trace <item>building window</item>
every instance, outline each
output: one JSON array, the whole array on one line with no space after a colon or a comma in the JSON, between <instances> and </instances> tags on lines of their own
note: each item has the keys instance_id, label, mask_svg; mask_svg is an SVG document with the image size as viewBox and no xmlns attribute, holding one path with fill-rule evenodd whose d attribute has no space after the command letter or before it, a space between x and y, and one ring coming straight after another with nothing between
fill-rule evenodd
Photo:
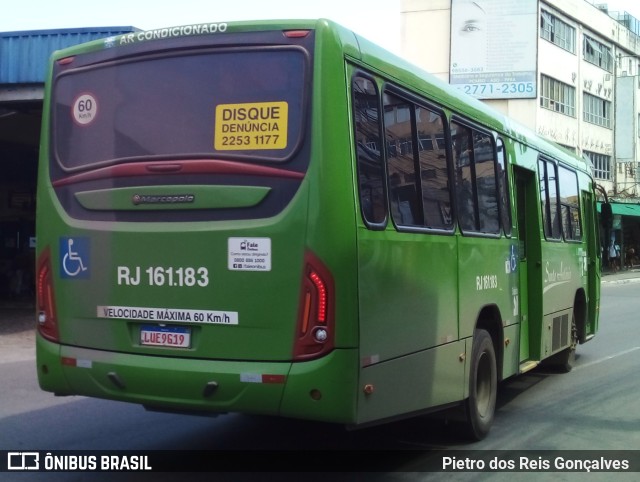
<instances>
[{"instance_id":1,"label":"building window","mask_svg":"<svg viewBox=\"0 0 640 482\"><path fill-rule=\"evenodd\" d=\"M540 103L541 107L555 111L571 117L575 117L575 88L571 86L541 74L540 89Z\"/></svg>"},{"instance_id":2,"label":"building window","mask_svg":"<svg viewBox=\"0 0 640 482\"><path fill-rule=\"evenodd\" d=\"M608 128L611 128L612 111L611 102L585 92L583 95L583 120L587 122Z\"/></svg>"},{"instance_id":3,"label":"building window","mask_svg":"<svg viewBox=\"0 0 640 482\"><path fill-rule=\"evenodd\" d=\"M589 62L600 67L608 72L612 72L613 66L613 59L610 48L590 37L584 34L583 49L584 59Z\"/></svg>"},{"instance_id":4,"label":"building window","mask_svg":"<svg viewBox=\"0 0 640 482\"><path fill-rule=\"evenodd\" d=\"M593 167L593 174L595 178L603 180L611 180L611 157L609 156L588 151L584 151L584 154L588 156L592 163Z\"/></svg>"},{"instance_id":5,"label":"building window","mask_svg":"<svg viewBox=\"0 0 640 482\"><path fill-rule=\"evenodd\" d=\"M541 13L540 36L545 39L566 50L575 54L575 43L576 33L575 29L563 21L548 12L542 10Z\"/></svg>"}]
</instances>

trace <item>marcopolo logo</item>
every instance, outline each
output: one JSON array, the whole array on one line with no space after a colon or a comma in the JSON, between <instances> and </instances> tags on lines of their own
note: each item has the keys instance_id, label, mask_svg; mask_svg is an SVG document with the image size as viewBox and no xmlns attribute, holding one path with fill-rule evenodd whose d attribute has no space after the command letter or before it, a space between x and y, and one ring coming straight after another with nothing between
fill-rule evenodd
<instances>
[{"instance_id":1,"label":"marcopolo logo","mask_svg":"<svg viewBox=\"0 0 640 482\"><path fill-rule=\"evenodd\" d=\"M133 194L132 201L133 205L150 204L174 204L193 203L196 197L192 194L174 194L152 195Z\"/></svg>"}]
</instances>

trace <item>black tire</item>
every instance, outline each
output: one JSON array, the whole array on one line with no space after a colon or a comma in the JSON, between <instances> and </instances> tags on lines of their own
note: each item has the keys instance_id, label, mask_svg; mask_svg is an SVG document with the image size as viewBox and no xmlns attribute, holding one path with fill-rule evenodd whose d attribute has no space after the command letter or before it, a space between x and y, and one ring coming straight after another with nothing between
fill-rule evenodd
<instances>
[{"instance_id":1,"label":"black tire","mask_svg":"<svg viewBox=\"0 0 640 482\"><path fill-rule=\"evenodd\" d=\"M497 395L497 369L495 351L491 337L486 330L478 329L474 334L470 364L469 387L469 396L465 403L466 415L466 427L468 436L471 440L478 441L484 439L490 431L494 419Z\"/></svg>"}]
</instances>

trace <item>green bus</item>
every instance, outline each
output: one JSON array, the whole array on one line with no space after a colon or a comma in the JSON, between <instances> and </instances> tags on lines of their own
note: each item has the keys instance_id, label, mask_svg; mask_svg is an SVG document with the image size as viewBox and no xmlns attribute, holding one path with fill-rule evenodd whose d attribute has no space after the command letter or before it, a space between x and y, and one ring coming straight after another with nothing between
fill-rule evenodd
<instances>
[{"instance_id":1,"label":"green bus","mask_svg":"<svg viewBox=\"0 0 640 482\"><path fill-rule=\"evenodd\" d=\"M598 328L600 250L593 179L587 163L341 26L323 19L202 24L135 32L62 50L52 56L46 88L40 155L37 206L37 371L41 389L60 395L80 395L137 403L154 410L262 414L336 423L359 427L450 408L461 414L472 439L484 438L493 423L498 383L544 362L569 370L577 344L591 340Z\"/></svg>"}]
</instances>

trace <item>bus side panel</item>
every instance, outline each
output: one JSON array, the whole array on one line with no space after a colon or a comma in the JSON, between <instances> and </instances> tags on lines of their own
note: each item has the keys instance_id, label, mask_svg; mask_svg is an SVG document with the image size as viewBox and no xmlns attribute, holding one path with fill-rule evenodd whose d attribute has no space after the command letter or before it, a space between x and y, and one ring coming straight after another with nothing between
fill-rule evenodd
<instances>
[{"instance_id":1,"label":"bus side panel","mask_svg":"<svg viewBox=\"0 0 640 482\"><path fill-rule=\"evenodd\" d=\"M357 359L358 353L356 349L337 349L327 356L320 359L302 363L293 363L290 370L281 405L280 414L289 417L325 421L336 423L353 424L356 420L356 397L354 392L357 384Z\"/></svg>"},{"instance_id":2,"label":"bus side panel","mask_svg":"<svg viewBox=\"0 0 640 482\"><path fill-rule=\"evenodd\" d=\"M503 355L502 378L503 380L513 375L518 374L519 370L520 354L520 345L519 341L521 325L519 324L516 324L504 327L504 350Z\"/></svg>"},{"instance_id":3,"label":"bus side panel","mask_svg":"<svg viewBox=\"0 0 640 482\"><path fill-rule=\"evenodd\" d=\"M586 280L586 275L583 268L585 251L582 244L547 241L542 241L542 270L543 324L541 332L540 360L548 357L569 345L573 306L576 292L581 288Z\"/></svg>"},{"instance_id":4,"label":"bus side panel","mask_svg":"<svg viewBox=\"0 0 640 482\"><path fill-rule=\"evenodd\" d=\"M398 233L389 228L383 232L369 231L361 227L358 253L359 267L360 351L361 370L358 412L359 423L424 409L461 399L463 395L464 364L458 359L465 348L457 343L456 264L455 237L408 233ZM363 391L367 385L373 386L374 393L365 396Z\"/></svg>"},{"instance_id":5,"label":"bus side panel","mask_svg":"<svg viewBox=\"0 0 640 482\"><path fill-rule=\"evenodd\" d=\"M383 232L369 231L361 227L359 231L358 253L360 330L361 358L365 364L380 362L430 348L457 340L456 267L457 260L455 237L407 233L398 233L389 228Z\"/></svg>"},{"instance_id":6,"label":"bus side panel","mask_svg":"<svg viewBox=\"0 0 640 482\"><path fill-rule=\"evenodd\" d=\"M470 236L461 236L459 243L460 274L459 279L460 329L460 338L472 337L482 309L490 305L497 305L500 316L500 325L505 326L519 322L517 259L515 242L505 239L486 239ZM501 347L495 347L497 351Z\"/></svg>"},{"instance_id":7,"label":"bus side panel","mask_svg":"<svg viewBox=\"0 0 640 482\"><path fill-rule=\"evenodd\" d=\"M465 340L451 343L367 367L363 368L361 375L362 385L368 389L359 391L358 410L358 423L364 423L435 407L460 400L465 382L465 365L464 360Z\"/></svg>"}]
</instances>

